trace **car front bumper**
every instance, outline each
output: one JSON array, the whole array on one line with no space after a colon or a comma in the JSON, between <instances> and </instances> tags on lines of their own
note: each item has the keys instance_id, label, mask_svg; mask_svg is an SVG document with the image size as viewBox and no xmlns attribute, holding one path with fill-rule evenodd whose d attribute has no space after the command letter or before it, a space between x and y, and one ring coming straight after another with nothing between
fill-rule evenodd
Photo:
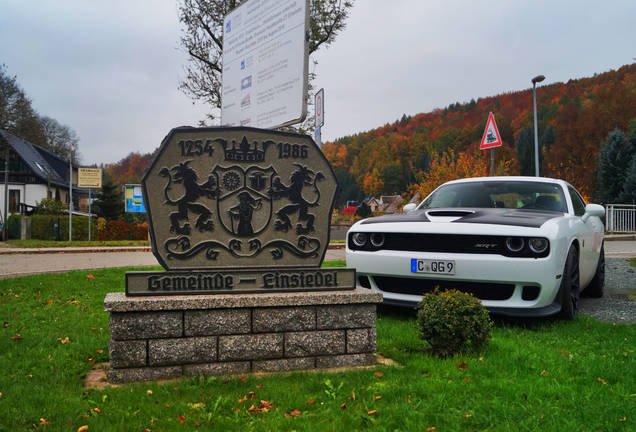
<instances>
[{"instance_id":1,"label":"car front bumper","mask_svg":"<svg viewBox=\"0 0 636 432\"><path fill-rule=\"evenodd\" d=\"M382 293L386 304L405 306L415 306L421 299L423 294L431 291L437 284L443 289L454 288L471 293L480 299L483 305L494 313L519 316L546 316L558 313L560 309L558 293L561 281L562 266L551 254L544 258L511 258L493 254L467 254L389 251L385 250L373 252L346 250L347 267L357 268L358 286L366 286ZM411 259L451 260L455 262L455 275L411 273Z\"/></svg>"}]
</instances>

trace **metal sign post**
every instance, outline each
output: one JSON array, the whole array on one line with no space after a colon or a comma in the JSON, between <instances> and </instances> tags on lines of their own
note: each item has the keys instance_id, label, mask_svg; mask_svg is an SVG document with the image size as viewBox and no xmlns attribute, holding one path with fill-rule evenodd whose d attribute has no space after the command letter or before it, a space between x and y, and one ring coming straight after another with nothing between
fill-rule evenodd
<instances>
[{"instance_id":1,"label":"metal sign post","mask_svg":"<svg viewBox=\"0 0 636 432\"><path fill-rule=\"evenodd\" d=\"M88 240L91 241L91 188L102 188L102 168L78 168L78 187L88 187Z\"/></svg>"},{"instance_id":2,"label":"metal sign post","mask_svg":"<svg viewBox=\"0 0 636 432\"><path fill-rule=\"evenodd\" d=\"M72 154L75 145L71 144L71 149L69 159L69 238L69 243L72 243L72 211L73 207L72 192Z\"/></svg>"}]
</instances>

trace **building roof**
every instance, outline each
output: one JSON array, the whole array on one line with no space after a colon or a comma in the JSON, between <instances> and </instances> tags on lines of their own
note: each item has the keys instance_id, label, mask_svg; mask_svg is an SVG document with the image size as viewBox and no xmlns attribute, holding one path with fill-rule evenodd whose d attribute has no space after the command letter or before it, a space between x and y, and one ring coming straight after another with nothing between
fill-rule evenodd
<instances>
[{"instance_id":1,"label":"building roof","mask_svg":"<svg viewBox=\"0 0 636 432\"><path fill-rule=\"evenodd\" d=\"M33 174L45 182L61 186L68 187L68 161L66 161L59 156L41 147L28 142L4 130L0 130L0 135L13 149L31 170Z\"/></svg>"}]
</instances>

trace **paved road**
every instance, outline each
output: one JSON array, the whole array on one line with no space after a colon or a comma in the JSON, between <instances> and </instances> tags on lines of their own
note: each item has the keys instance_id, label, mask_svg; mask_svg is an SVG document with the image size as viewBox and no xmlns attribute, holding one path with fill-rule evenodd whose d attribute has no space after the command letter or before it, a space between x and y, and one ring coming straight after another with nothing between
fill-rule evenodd
<instances>
[{"instance_id":1,"label":"paved road","mask_svg":"<svg viewBox=\"0 0 636 432\"><path fill-rule=\"evenodd\" d=\"M93 269L132 266L158 266L159 264L151 252L121 252L109 252L29 253L0 254L0 278L20 276L43 273L59 272L82 269ZM335 260L344 259L344 249L328 249L325 260Z\"/></svg>"},{"instance_id":2,"label":"paved road","mask_svg":"<svg viewBox=\"0 0 636 432\"><path fill-rule=\"evenodd\" d=\"M35 253L31 250L25 250L18 253L0 253L0 278L19 276L31 274L66 271L81 269L92 269L131 266L154 266L159 264L151 252L143 251L132 252L119 249L118 252L74 252ZM611 258L636 258L636 240L628 241L606 241L606 257ZM325 260L339 260L344 259L344 249L328 249Z\"/></svg>"}]
</instances>

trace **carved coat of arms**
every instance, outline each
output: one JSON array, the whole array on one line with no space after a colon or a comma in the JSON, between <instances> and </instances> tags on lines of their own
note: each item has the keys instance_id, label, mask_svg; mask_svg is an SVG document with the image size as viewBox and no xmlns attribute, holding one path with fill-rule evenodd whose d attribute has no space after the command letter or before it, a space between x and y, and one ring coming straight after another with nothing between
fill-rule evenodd
<instances>
[{"instance_id":1,"label":"carved coat of arms","mask_svg":"<svg viewBox=\"0 0 636 432\"><path fill-rule=\"evenodd\" d=\"M173 129L162 143L157 155L145 173L142 182L149 216L153 253L166 270L281 267L315 267L321 264L328 244L330 217L337 187L335 175L323 154L309 136L248 128L188 128Z\"/></svg>"}]
</instances>

